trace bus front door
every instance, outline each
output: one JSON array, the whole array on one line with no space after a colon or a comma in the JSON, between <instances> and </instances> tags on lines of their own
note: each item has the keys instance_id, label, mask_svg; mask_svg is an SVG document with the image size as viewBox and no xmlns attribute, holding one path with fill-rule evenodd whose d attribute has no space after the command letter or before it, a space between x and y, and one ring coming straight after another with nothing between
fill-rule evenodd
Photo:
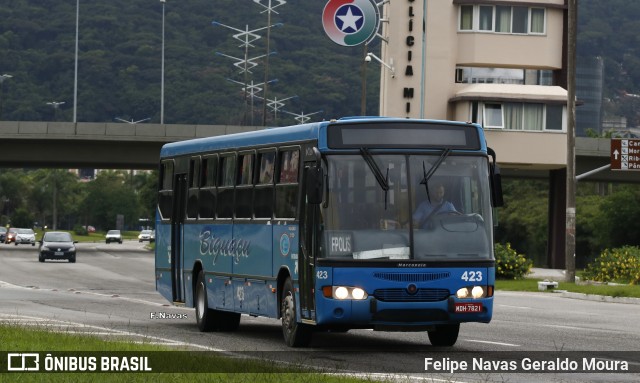
<instances>
[{"instance_id":1,"label":"bus front door","mask_svg":"<svg viewBox=\"0 0 640 383\"><path fill-rule=\"evenodd\" d=\"M185 217L187 185L186 174L176 174L174 182L174 195L171 234L171 262L172 284L173 302L184 302L183 274L182 239L183 226Z\"/></svg>"},{"instance_id":2,"label":"bus front door","mask_svg":"<svg viewBox=\"0 0 640 383\"><path fill-rule=\"evenodd\" d=\"M301 319L315 322L316 318L315 301L315 280L314 276L315 270L315 256L317 247L317 227L319 220L319 205L309 204L304 202L304 216L303 218L301 256L299 267L300 299L301 315Z\"/></svg>"}]
</instances>

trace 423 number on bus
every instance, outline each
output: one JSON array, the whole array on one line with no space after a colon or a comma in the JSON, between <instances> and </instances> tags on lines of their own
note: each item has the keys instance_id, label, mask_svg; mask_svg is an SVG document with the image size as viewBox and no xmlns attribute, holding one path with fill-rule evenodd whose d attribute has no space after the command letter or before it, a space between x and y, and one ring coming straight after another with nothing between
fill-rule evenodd
<instances>
[{"instance_id":1,"label":"423 number on bus","mask_svg":"<svg viewBox=\"0 0 640 383\"><path fill-rule=\"evenodd\" d=\"M461 279L467 282L481 282L483 279L483 275L482 271L466 271L462 274Z\"/></svg>"}]
</instances>

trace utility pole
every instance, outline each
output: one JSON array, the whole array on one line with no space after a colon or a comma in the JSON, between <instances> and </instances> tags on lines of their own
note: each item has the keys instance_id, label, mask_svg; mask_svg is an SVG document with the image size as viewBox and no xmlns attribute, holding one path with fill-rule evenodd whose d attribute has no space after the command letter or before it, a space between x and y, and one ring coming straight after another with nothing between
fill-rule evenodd
<instances>
[{"instance_id":1,"label":"utility pole","mask_svg":"<svg viewBox=\"0 0 640 383\"><path fill-rule=\"evenodd\" d=\"M566 191L566 224L565 257L566 281L571 283L575 282L575 244L576 222L576 197L575 152L576 96L575 89L576 55L577 25L577 0L568 0L568 31L567 82L568 92L567 111L568 115L567 134L567 168Z\"/></svg>"},{"instance_id":2,"label":"utility pole","mask_svg":"<svg viewBox=\"0 0 640 383\"><path fill-rule=\"evenodd\" d=\"M361 116L366 116L366 106L367 90L366 92L367 84L366 85L367 77L367 60L362 60L361 65L361 112ZM368 52L368 48L366 42L363 46L363 57L367 57Z\"/></svg>"}]
</instances>

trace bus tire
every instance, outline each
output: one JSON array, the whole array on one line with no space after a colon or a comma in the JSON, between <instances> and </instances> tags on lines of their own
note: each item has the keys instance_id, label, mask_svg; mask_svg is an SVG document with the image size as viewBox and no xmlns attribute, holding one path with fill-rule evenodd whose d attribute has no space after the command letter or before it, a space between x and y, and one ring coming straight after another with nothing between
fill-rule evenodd
<instances>
[{"instance_id":1,"label":"bus tire","mask_svg":"<svg viewBox=\"0 0 640 383\"><path fill-rule=\"evenodd\" d=\"M204 276L204 272L200 271L197 278L195 293L195 297L196 319L198 327L201 332L207 332L215 330L215 312L208 307L207 291Z\"/></svg>"},{"instance_id":2,"label":"bus tire","mask_svg":"<svg viewBox=\"0 0 640 383\"><path fill-rule=\"evenodd\" d=\"M196 318L198 326L201 332L220 331L234 331L238 329L240 321L240 313L228 312L211 309L208 306L207 292L205 283L204 272L200 270L197 280L195 296Z\"/></svg>"},{"instance_id":3,"label":"bus tire","mask_svg":"<svg viewBox=\"0 0 640 383\"><path fill-rule=\"evenodd\" d=\"M281 304L281 311L282 329L285 342L289 347L303 347L308 345L311 340L312 331L310 327L297 321L297 317L295 296L292 282L290 278L287 278L283 286Z\"/></svg>"},{"instance_id":4,"label":"bus tire","mask_svg":"<svg viewBox=\"0 0 640 383\"><path fill-rule=\"evenodd\" d=\"M458 337L460 325L458 322L457 324L437 325L435 330L428 331L428 336L430 341L433 346L437 346L448 347L453 346L456 342Z\"/></svg>"}]
</instances>

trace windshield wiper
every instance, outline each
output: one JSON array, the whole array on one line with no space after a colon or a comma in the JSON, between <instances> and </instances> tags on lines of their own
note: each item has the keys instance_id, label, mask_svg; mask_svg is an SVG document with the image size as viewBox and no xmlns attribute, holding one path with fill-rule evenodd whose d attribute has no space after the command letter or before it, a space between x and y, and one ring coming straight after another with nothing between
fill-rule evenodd
<instances>
[{"instance_id":1,"label":"windshield wiper","mask_svg":"<svg viewBox=\"0 0 640 383\"><path fill-rule=\"evenodd\" d=\"M432 165L428 173L426 170L425 163L423 160L423 178L420 182L420 184L424 184L428 200L431 202L430 198L428 185L428 181L442 163L450 153L452 149L444 149L437 161Z\"/></svg>"},{"instance_id":2,"label":"windshield wiper","mask_svg":"<svg viewBox=\"0 0 640 383\"><path fill-rule=\"evenodd\" d=\"M374 175L378 183L382 189L385 193L385 211L387 208L387 198L389 187L388 177L389 175L389 169L387 167L386 176L383 175L381 170L375 161L367 148L361 147L360 150L362 156L365 161Z\"/></svg>"}]
</instances>

